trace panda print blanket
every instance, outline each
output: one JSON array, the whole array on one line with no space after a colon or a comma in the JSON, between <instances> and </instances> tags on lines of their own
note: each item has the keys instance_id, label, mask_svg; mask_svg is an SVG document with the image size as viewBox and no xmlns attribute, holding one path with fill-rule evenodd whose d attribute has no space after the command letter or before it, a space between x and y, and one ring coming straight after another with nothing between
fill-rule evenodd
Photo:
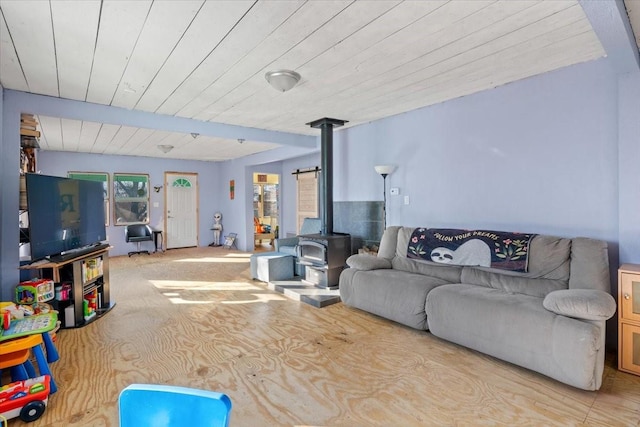
<instances>
[{"instance_id":1,"label":"panda print blanket","mask_svg":"<svg viewBox=\"0 0 640 427\"><path fill-rule=\"evenodd\" d=\"M535 234L522 234L496 231L476 230L415 228L409 241L407 253L407 258L428 260L433 262L457 265L490 267L518 272L527 272L529 245Z\"/></svg>"}]
</instances>

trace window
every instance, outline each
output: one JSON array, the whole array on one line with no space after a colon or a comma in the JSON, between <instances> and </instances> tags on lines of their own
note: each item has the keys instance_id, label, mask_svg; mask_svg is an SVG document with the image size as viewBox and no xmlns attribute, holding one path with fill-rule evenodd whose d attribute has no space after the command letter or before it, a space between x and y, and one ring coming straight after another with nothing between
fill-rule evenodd
<instances>
[{"instance_id":1,"label":"window","mask_svg":"<svg viewBox=\"0 0 640 427\"><path fill-rule=\"evenodd\" d=\"M149 176L145 174L116 174L113 175L114 187L114 203L115 225L124 225L138 223L149 224Z\"/></svg>"},{"instance_id":2,"label":"window","mask_svg":"<svg viewBox=\"0 0 640 427\"><path fill-rule=\"evenodd\" d=\"M316 168L315 170L299 171L295 172L297 181L297 228L296 233L298 233L302 225L304 218L309 217L318 217L319 206L318 199L318 173Z\"/></svg>"},{"instance_id":3,"label":"window","mask_svg":"<svg viewBox=\"0 0 640 427\"><path fill-rule=\"evenodd\" d=\"M67 175L69 178L85 180L102 182L103 186L104 204L105 222L105 226L108 226L110 221L110 206L109 202L110 198L110 192L109 177L108 173L90 172L73 172L69 171Z\"/></svg>"}]
</instances>

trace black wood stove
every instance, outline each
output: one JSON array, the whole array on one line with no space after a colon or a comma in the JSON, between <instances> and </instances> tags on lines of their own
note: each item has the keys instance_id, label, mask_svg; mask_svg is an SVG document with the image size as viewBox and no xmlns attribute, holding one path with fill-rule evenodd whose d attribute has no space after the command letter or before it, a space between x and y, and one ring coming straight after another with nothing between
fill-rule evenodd
<instances>
[{"instance_id":1,"label":"black wood stove","mask_svg":"<svg viewBox=\"0 0 640 427\"><path fill-rule=\"evenodd\" d=\"M346 260L351 254L351 244L349 234L333 233L333 128L344 125L347 121L328 118L323 118L307 124L312 127L321 129L321 167L322 171L321 178L321 232L317 234L299 236L298 255L301 264L306 265L305 282L324 288L334 289L338 288L339 276L346 265Z\"/></svg>"},{"instance_id":2,"label":"black wood stove","mask_svg":"<svg viewBox=\"0 0 640 427\"><path fill-rule=\"evenodd\" d=\"M299 254L299 262L306 266L305 271L305 281L314 285L324 288L334 289L338 287L339 277L346 264L346 260L351 254L351 249L350 236L346 234L333 233L332 235L315 234L299 236L299 242L298 246Z\"/></svg>"}]
</instances>

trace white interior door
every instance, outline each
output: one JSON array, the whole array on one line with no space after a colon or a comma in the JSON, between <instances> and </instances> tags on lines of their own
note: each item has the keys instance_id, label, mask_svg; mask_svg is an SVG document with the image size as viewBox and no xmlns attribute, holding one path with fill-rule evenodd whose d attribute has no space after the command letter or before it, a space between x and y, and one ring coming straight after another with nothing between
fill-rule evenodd
<instances>
[{"instance_id":1,"label":"white interior door","mask_svg":"<svg viewBox=\"0 0 640 427\"><path fill-rule=\"evenodd\" d=\"M166 232L166 245L167 249L176 248L198 246L198 187L197 174L165 172L165 190L166 200L165 204Z\"/></svg>"}]
</instances>

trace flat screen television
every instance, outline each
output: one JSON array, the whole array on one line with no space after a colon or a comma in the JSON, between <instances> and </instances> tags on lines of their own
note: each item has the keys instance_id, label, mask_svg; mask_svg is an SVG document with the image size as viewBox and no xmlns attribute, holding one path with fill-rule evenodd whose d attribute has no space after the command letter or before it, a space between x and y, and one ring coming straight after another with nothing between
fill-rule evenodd
<instances>
[{"instance_id":1,"label":"flat screen television","mask_svg":"<svg viewBox=\"0 0 640 427\"><path fill-rule=\"evenodd\" d=\"M29 235L32 261L92 246L98 244L106 239L103 186L101 182L74 179L36 174L26 174L27 203L29 218Z\"/></svg>"}]
</instances>

